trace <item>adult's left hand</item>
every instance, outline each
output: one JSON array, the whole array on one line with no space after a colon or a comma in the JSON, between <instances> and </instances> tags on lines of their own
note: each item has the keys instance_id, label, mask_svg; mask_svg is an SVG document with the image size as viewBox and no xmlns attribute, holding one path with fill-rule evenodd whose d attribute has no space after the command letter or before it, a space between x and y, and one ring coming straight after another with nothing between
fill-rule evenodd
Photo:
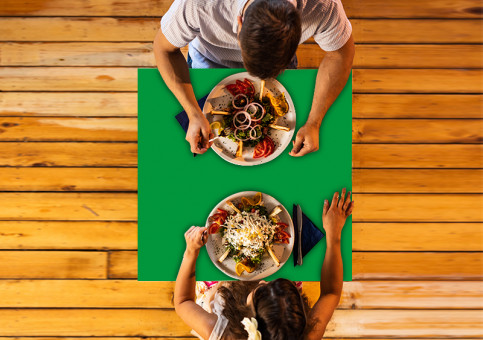
<instances>
[{"instance_id":1,"label":"adult's left hand","mask_svg":"<svg viewBox=\"0 0 483 340\"><path fill-rule=\"evenodd\" d=\"M296 138L293 145L293 148L289 154L294 157L300 157L312 152L319 150L319 127L308 123L307 123L301 127L297 133Z\"/></svg>"}]
</instances>

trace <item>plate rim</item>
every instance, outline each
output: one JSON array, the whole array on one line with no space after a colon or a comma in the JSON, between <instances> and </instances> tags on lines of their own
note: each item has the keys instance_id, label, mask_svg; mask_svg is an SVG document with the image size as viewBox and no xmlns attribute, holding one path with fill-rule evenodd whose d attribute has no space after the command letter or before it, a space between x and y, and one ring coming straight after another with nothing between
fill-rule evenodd
<instances>
[{"instance_id":1,"label":"plate rim","mask_svg":"<svg viewBox=\"0 0 483 340\"><path fill-rule=\"evenodd\" d=\"M205 226L209 228L209 217L213 215L216 211L218 207L224 205L227 200L233 200L237 198L242 197L241 195L247 196L257 194L255 193L261 192L263 197L268 197L275 201L277 205L281 206L283 212L287 213L289 220L289 229L292 233L291 241L285 249L288 249L289 251L287 258L284 262L280 262L280 266L276 267L275 266L276 270L272 274L265 275L266 270L260 273L254 277L248 277L238 276L227 272L222 268L217 259L213 259L208 249L208 240L205 246L209 257L211 261L215 266L219 270L229 277L242 281L247 281L264 279L268 276L272 275L279 271L285 264L289 259L292 254L294 245L294 236L295 231L292 218L290 214L283 204L280 203L277 199L272 196L261 191L255 191L250 190L246 191L241 191L230 195L218 202L210 212L206 220ZM207 237L211 237L209 233Z\"/></svg>"}]
</instances>

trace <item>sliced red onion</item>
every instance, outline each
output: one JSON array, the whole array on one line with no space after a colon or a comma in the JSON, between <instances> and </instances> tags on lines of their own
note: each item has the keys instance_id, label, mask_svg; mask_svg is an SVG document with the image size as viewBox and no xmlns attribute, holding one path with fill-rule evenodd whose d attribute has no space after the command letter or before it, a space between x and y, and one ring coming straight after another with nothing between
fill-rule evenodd
<instances>
[{"instance_id":1,"label":"sliced red onion","mask_svg":"<svg viewBox=\"0 0 483 340\"><path fill-rule=\"evenodd\" d=\"M249 133L248 136L247 138L243 139L238 136L238 132L240 131L244 131L246 130L237 128L234 132L234 136L237 140L241 141L245 141L251 138Z\"/></svg>"},{"instance_id":2,"label":"sliced red onion","mask_svg":"<svg viewBox=\"0 0 483 340\"><path fill-rule=\"evenodd\" d=\"M236 105L236 101L238 98L242 98L244 99L246 103L248 103L248 99L246 95L242 94L238 94L233 98L232 103L233 107L237 109L243 109L246 105L246 104L242 106L238 106Z\"/></svg>"},{"instance_id":3,"label":"sliced red onion","mask_svg":"<svg viewBox=\"0 0 483 340\"><path fill-rule=\"evenodd\" d=\"M252 127L249 134L250 138L253 140L259 139L262 135L261 127L260 125L256 125ZM258 137L257 132L257 128L259 129L260 133L260 134Z\"/></svg>"},{"instance_id":4,"label":"sliced red onion","mask_svg":"<svg viewBox=\"0 0 483 340\"><path fill-rule=\"evenodd\" d=\"M248 113L244 111L238 111L233 118L233 123L236 128L241 129L247 129L250 125L252 120L249 114L250 113ZM241 119L239 118L240 116L241 118Z\"/></svg>"},{"instance_id":5,"label":"sliced red onion","mask_svg":"<svg viewBox=\"0 0 483 340\"><path fill-rule=\"evenodd\" d=\"M254 102L251 103L245 106L244 110L251 116L252 120L252 121L257 122L261 120L264 116L265 114L265 110L263 106L258 103ZM255 116L258 111L257 107L261 109L262 112L259 118L255 118ZM252 108L251 110L249 109Z\"/></svg>"}]
</instances>

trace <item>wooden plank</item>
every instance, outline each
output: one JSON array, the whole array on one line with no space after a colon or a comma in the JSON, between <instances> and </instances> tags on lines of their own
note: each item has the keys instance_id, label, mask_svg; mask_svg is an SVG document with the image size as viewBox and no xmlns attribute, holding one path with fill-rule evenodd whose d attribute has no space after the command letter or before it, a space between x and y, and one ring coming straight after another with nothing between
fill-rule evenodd
<instances>
[{"instance_id":1,"label":"wooden plank","mask_svg":"<svg viewBox=\"0 0 483 340\"><path fill-rule=\"evenodd\" d=\"M93 42L71 43L53 42L17 43L7 42L0 44L0 66L117 66L156 67L155 61L151 43L140 43L136 42L126 43L117 42L113 43L106 42L100 43ZM353 68L480 68L482 64L483 52L479 45L356 45L356 51ZM316 43L300 45L297 52L300 68L317 68L325 53ZM187 49L183 48L183 52L187 53Z\"/></svg>"},{"instance_id":2,"label":"wooden plank","mask_svg":"<svg viewBox=\"0 0 483 340\"><path fill-rule=\"evenodd\" d=\"M129 91L133 92L137 91L137 69L131 68L92 68L84 67L80 68L76 67L37 67L33 68L29 67L0 67L0 91L106 91Z\"/></svg>"},{"instance_id":3,"label":"wooden plank","mask_svg":"<svg viewBox=\"0 0 483 340\"><path fill-rule=\"evenodd\" d=\"M0 193L0 200L2 203L2 209L0 209L0 220L50 220L73 221L79 220L84 221L137 221L137 195L129 193Z\"/></svg>"},{"instance_id":4,"label":"wooden plank","mask_svg":"<svg viewBox=\"0 0 483 340\"><path fill-rule=\"evenodd\" d=\"M153 41L156 33L160 26L160 18L124 18L100 17L96 18L72 17L43 18L3 17L0 21L0 41L51 41L86 41L149 42ZM481 33L481 21L477 19L430 20L412 19L380 19L376 20L366 19L351 19L353 32L356 43L432 43L483 43L483 37Z\"/></svg>"},{"instance_id":5,"label":"wooden plank","mask_svg":"<svg viewBox=\"0 0 483 340\"><path fill-rule=\"evenodd\" d=\"M2 180L0 183L0 191L96 191L137 191L137 169L133 168L20 168L6 167L0 169L0 177Z\"/></svg>"},{"instance_id":6,"label":"wooden plank","mask_svg":"<svg viewBox=\"0 0 483 340\"><path fill-rule=\"evenodd\" d=\"M356 51L353 64L353 68L423 68L427 69L448 68L482 68L483 51L479 45L388 45L356 44ZM304 44L299 46L297 53L300 68L317 68L326 53L316 44ZM13 52L10 54L14 55L17 53ZM460 58L455 58L456 54Z\"/></svg>"},{"instance_id":7,"label":"wooden plank","mask_svg":"<svg viewBox=\"0 0 483 340\"><path fill-rule=\"evenodd\" d=\"M44 118L22 117L18 118L10 117L0 118L0 141L70 141L119 142L137 142L137 118L60 118L56 117L50 118Z\"/></svg>"},{"instance_id":8,"label":"wooden plank","mask_svg":"<svg viewBox=\"0 0 483 340\"><path fill-rule=\"evenodd\" d=\"M135 221L137 217L137 195L133 193L0 193L0 200L4 206L0 211L0 220L15 220L19 221L32 220L93 221ZM355 207L353 218L355 222L483 222L483 217L483 195L473 194L354 194Z\"/></svg>"},{"instance_id":9,"label":"wooden plank","mask_svg":"<svg viewBox=\"0 0 483 340\"><path fill-rule=\"evenodd\" d=\"M137 70L133 68L112 67L108 68L85 67L0 67L0 91L137 91ZM464 93L481 93L482 70L414 69L354 69L353 74L353 92L358 93Z\"/></svg>"},{"instance_id":10,"label":"wooden plank","mask_svg":"<svg viewBox=\"0 0 483 340\"><path fill-rule=\"evenodd\" d=\"M353 94L353 117L356 118L483 118L483 96L475 94L465 94L461 95L453 94L449 95L419 94Z\"/></svg>"},{"instance_id":11,"label":"wooden plank","mask_svg":"<svg viewBox=\"0 0 483 340\"><path fill-rule=\"evenodd\" d=\"M59 310L43 309L5 309L0 311L0 330L2 336L147 336L190 336L190 330L176 314L174 310L138 309L123 310L99 309L94 310L76 309ZM441 336L465 338L481 336L481 311L472 310L460 311L408 310L337 310L329 324L326 333L326 337L383 337L389 334L393 337L409 337L432 338ZM452 320L450 325L447 320Z\"/></svg>"},{"instance_id":12,"label":"wooden plank","mask_svg":"<svg viewBox=\"0 0 483 340\"><path fill-rule=\"evenodd\" d=\"M365 18L481 18L482 15L481 4L478 0L463 0L452 2L448 2L444 0L435 0L427 2L421 2L417 0L393 0L389 2L382 0L366 0L362 1L356 0L342 0L346 12L350 17Z\"/></svg>"},{"instance_id":13,"label":"wooden plank","mask_svg":"<svg viewBox=\"0 0 483 340\"><path fill-rule=\"evenodd\" d=\"M133 222L75 222L53 221L0 221L0 249L16 249L20 250L37 249L54 249L58 250L81 249L95 250L106 249L137 249L137 223Z\"/></svg>"},{"instance_id":14,"label":"wooden plank","mask_svg":"<svg viewBox=\"0 0 483 340\"><path fill-rule=\"evenodd\" d=\"M141 282L133 280L0 280L0 288L3 293L0 308L173 308L172 300L174 289L174 282ZM395 281L360 281L358 282L345 282L339 309L426 309L429 305L433 309L476 309L481 307L482 295L480 282L423 281L417 282ZM319 282L303 282L303 289L311 304L319 297ZM83 292L80 294L72 294L72 292ZM55 299L50 298L55 295Z\"/></svg>"},{"instance_id":15,"label":"wooden plank","mask_svg":"<svg viewBox=\"0 0 483 340\"><path fill-rule=\"evenodd\" d=\"M474 280L481 279L481 267L483 263L481 253L460 253L456 252L450 253L420 252L353 252L353 260L352 271L354 280ZM110 256L108 277L112 279L137 279L137 251L111 251Z\"/></svg>"},{"instance_id":16,"label":"wooden plank","mask_svg":"<svg viewBox=\"0 0 483 340\"><path fill-rule=\"evenodd\" d=\"M93 279L102 279L106 277L107 254L103 252L58 251L0 251L0 279L22 279L27 278L31 279L35 278L64 279L78 278ZM5 328L0 325L0 330Z\"/></svg>"},{"instance_id":17,"label":"wooden plank","mask_svg":"<svg viewBox=\"0 0 483 340\"><path fill-rule=\"evenodd\" d=\"M411 252L406 253L388 252L353 252L353 280L376 280L380 279L393 280L481 280L481 270L483 263L481 253L477 252L473 253L461 253L453 252L449 253ZM418 237L415 235L409 235L408 237Z\"/></svg>"},{"instance_id":18,"label":"wooden plank","mask_svg":"<svg viewBox=\"0 0 483 340\"><path fill-rule=\"evenodd\" d=\"M173 0L164 0L160 1L148 0L129 1L117 2L113 0L72 0L68 1L54 0L47 2L40 0L19 1L11 0L4 0L0 9L0 16L161 16L165 14ZM400 0L388 2L381 0L366 0L362 2L355 0L344 0L343 4L348 17L365 18L481 18L481 3L477 0L462 0L455 2L448 2L444 0L434 0L430 2L422 2L415 0Z\"/></svg>"},{"instance_id":19,"label":"wooden plank","mask_svg":"<svg viewBox=\"0 0 483 340\"><path fill-rule=\"evenodd\" d=\"M115 116L130 117L137 116L137 93L117 93L113 92L101 93L92 93L60 92L56 93L44 92L0 92L0 116Z\"/></svg>"},{"instance_id":20,"label":"wooden plank","mask_svg":"<svg viewBox=\"0 0 483 340\"><path fill-rule=\"evenodd\" d=\"M129 168L31 168L23 167L19 168L7 167L0 169L0 176L3 180L0 184L0 191L127 191L137 191L137 169ZM358 193L483 193L483 170L475 169L429 169L353 169L353 192Z\"/></svg>"},{"instance_id":21,"label":"wooden plank","mask_svg":"<svg viewBox=\"0 0 483 340\"><path fill-rule=\"evenodd\" d=\"M473 169L469 170L447 169L433 169L429 170L421 169L353 169L353 183L352 188L354 193L483 193L483 170Z\"/></svg>"},{"instance_id":22,"label":"wooden plank","mask_svg":"<svg viewBox=\"0 0 483 340\"><path fill-rule=\"evenodd\" d=\"M0 161L0 166L31 166L38 167L61 166L80 166L103 167L107 166L126 167L135 167L137 164L137 145L133 143L55 143L41 142L27 143L8 142L1 145L3 158Z\"/></svg>"},{"instance_id":23,"label":"wooden plank","mask_svg":"<svg viewBox=\"0 0 483 340\"><path fill-rule=\"evenodd\" d=\"M137 251L110 251L109 254L109 259L108 278L113 279L119 278L123 279L128 278L132 279L137 278L138 268L137 255Z\"/></svg>"},{"instance_id":24,"label":"wooden plank","mask_svg":"<svg viewBox=\"0 0 483 340\"><path fill-rule=\"evenodd\" d=\"M482 93L483 89L481 85L483 74L481 70L470 70L426 69L355 69L353 72L353 91L356 93Z\"/></svg>"},{"instance_id":25,"label":"wooden plank","mask_svg":"<svg viewBox=\"0 0 483 340\"><path fill-rule=\"evenodd\" d=\"M160 27L160 18L119 18L105 17L101 18L69 17L29 18L15 17L9 18L5 17L0 19L0 41L107 41L130 42L152 42L156 34Z\"/></svg>"},{"instance_id":26,"label":"wooden plank","mask_svg":"<svg viewBox=\"0 0 483 340\"><path fill-rule=\"evenodd\" d=\"M356 222L483 222L483 195L479 194L354 194L353 197L354 202L353 221Z\"/></svg>"},{"instance_id":27,"label":"wooden plank","mask_svg":"<svg viewBox=\"0 0 483 340\"><path fill-rule=\"evenodd\" d=\"M480 145L456 145L427 144L423 145L419 144L353 144L353 167L356 168L482 168L483 162L483 147Z\"/></svg>"},{"instance_id":28,"label":"wooden plank","mask_svg":"<svg viewBox=\"0 0 483 340\"><path fill-rule=\"evenodd\" d=\"M0 92L0 116L137 116L137 93L116 93L88 92L84 93L72 92ZM353 94L353 118L483 118L483 95L442 95L420 94Z\"/></svg>"},{"instance_id":29,"label":"wooden plank","mask_svg":"<svg viewBox=\"0 0 483 340\"><path fill-rule=\"evenodd\" d=\"M353 242L352 240L353 251L483 251L483 223L353 223L352 228Z\"/></svg>"},{"instance_id":30,"label":"wooden plank","mask_svg":"<svg viewBox=\"0 0 483 340\"><path fill-rule=\"evenodd\" d=\"M353 119L352 132L353 143L424 143L451 143L455 144L464 143L481 143L483 140L483 119L417 119L413 120L403 119Z\"/></svg>"},{"instance_id":31,"label":"wooden plank","mask_svg":"<svg viewBox=\"0 0 483 340\"><path fill-rule=\"evenodd\" d=\"M400 20L380 19L376 20L354 19L351 22L353 29L354 40L358 43L428 43L432 44L439 43L479 43L483 42L483 35L481 34L482 24L480 20L437 20L404 19Z\"/></svg>"}]
</instances>

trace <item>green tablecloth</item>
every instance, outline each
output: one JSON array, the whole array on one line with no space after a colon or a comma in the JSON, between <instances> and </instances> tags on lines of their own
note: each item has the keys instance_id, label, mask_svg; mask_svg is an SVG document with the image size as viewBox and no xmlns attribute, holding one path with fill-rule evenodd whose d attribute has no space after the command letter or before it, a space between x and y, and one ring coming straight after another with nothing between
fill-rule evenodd
<instances>
[{"instance_id":1,"label":"green tablecloth","mask_svg":"<svg viewBox=\"0 0 483 340\"><path fill-rule=\"evenodd\" d=\"M139 141L139 261L139 281L175 281L185 247L184 232L192 225L203 226L211 209L224 198L236 192L252 190L266 193L276 198L292 213L292 204L300 204L304 213L322 230L321 218L323 199L331 199L334 192L345 187L351 191L351 138L352 131L351 78L325 117L322 125L319 151L300 158L294 158L288 155L290 146L277 158L269 163L252 167L243 167L231 164L222 159L211 150L194 158L185 139L185 134L174 116L183 109L165 85L156 69L140 69L138 73ZM310 111L317 70L288 70L277 78L285 86L295 105L297 117L297 131L305 122ZM294 268L292 255L282 268L268 279L283 277L291 280L318 281L326 247L325 237L304 259L303 265ZM229 75L244 71L239 69L192 69L190 73L196 97L200 98L208 94L217 83ZM197 280L231 280L214 266L203 247L198 260L196 274ZM352 280L352 220L348 218L342 234L342 251L345 281ZM244 180L235 181L236 177Z\"/></svg>"}]
</instances>

